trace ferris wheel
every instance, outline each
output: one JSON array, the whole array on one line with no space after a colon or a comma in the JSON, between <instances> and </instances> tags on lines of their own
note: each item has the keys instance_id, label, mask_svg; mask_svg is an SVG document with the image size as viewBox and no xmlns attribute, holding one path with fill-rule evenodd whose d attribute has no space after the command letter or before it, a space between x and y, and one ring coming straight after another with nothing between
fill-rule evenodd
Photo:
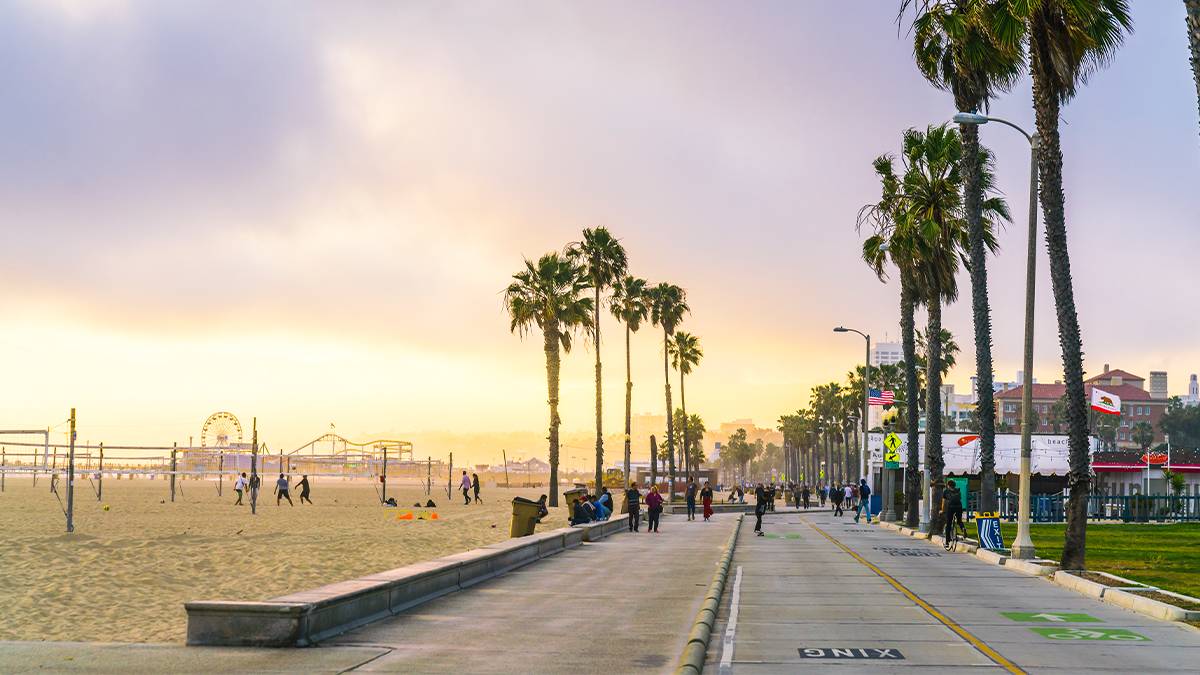
<instances>
[{"instance_id":1,"label":"ferris wheel","mask_svg":"<svg viewBox=\"0 0 1200 675\"><path fill-rule=\"evenodd\" d=\"M243 429L237 417L231 413L222 411L214 413L207 418L203 424L200 438L202 447L230 447L232 443L242 443Z\"/></svg>"}]
</instances>

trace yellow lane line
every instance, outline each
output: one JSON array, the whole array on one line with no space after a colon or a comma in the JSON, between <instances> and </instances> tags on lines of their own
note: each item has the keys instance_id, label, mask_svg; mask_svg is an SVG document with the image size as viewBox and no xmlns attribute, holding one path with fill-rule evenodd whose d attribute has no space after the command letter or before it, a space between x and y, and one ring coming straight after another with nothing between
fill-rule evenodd
<instances>
[{"instance_id":1,"label":"yellow lane line","mask_svg":"<svg viewBox=\"0 0 1200 675\"><path fill-rule=\"evenodd\" d=\"M811 522L804 518L806 523L820 534L889 583L893 587L941 623L975 647L980 652L1011 673L1023 675L1027 673L1014 663L1001 655L978 638L918 596L901 583Z\"/></svg>"}]
</instances>

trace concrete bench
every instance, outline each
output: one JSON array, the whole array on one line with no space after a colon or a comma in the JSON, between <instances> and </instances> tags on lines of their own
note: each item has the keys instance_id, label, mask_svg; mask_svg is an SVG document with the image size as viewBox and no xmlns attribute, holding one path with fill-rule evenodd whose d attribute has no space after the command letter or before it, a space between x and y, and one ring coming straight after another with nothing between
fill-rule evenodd
<instances>
[{"instance_id":1,"label":"concrete bench","mask_svg":"<svg viewBox=\"0 0 1200 675\"><path fill-rule=\"evenodd\" d=\"M625 519L574 527L563 528L497 543L473 550L259 602L227 601L195 601L184 603L188 618L187 645L249 646L270 647L307 646L355 628L393 615L443 595L466 588L547 556L608 536L627 527Z\"/></svg>"}]
</instances>

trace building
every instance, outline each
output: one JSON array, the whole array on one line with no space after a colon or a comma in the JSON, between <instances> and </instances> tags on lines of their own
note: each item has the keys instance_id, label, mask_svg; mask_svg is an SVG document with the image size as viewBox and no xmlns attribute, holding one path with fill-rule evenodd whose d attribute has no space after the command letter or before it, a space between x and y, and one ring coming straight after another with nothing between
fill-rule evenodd
<instances>
[{"instance_id":1,"label":"building","mask_svg":"<svg viewBox=\"0 0 1200 675\"><path fill-rule=\"evenodd\" d=\"M901 343L895 342L879 342L874 345L871 355L872 364L876 366L889 365L893 365L899 363L903 360L903 352Z\"/></svg>"},{"instance_id":2,"label":"building","mask_svg":"<svg viewBox=\"0 0 1200 675\"><path fill-rule=\"evenodd\" d=\"M1149 379L1149 391L1152 398L1165 400L1169 398L1168 389L1168 377L1166 371L1151 371Z\"/></svg>"},{"instance_id":3,"label":"building","mask_svg":"<svg viewBox=\"0 0 1200 675\"><path fill-rule=\"evenodd\" d=\"M1187 396L1181 398L1184 405L1190 407L1200 405L1200 383L1198 383L1197 376L1196 374L1191 374L1190 379L1188 392Z\"/></svg>"},{"instance_id":4,"label":"building","mask_svg":"<svg viewBox=\"0 0 1200 675\"><path fill-rule=\"evenodd\" d=\"M1164 441L1158 422L1167 409L1168 399L1154 399L1145 387L1145 379L1122 370L1113 370L1105 363L1104 372L1085 381L1085 397L1090 399L1092 387L1098 387L1121 398L1122 413L1117 432L1116 444L1119 448L1136 449L1137 445L1132 438L1132 428L1139 422L1148 422L1154 430L1154 445ZM1054 404L1065 394L1066 388L1060 381L1053 384L1033 384L1032 403L1039 424L1032 433L1055 433L1055 423L1053 416ZM997 394L995 398L997 425L1005 425L1014 430L1020 429L1023 385ZM1059 422L1059 431L1063 430L1065 423Z\"/></svg>"},{"instance_id":5,"label":"building","mask_svg":"<svg viewBox=\"0 0 1200 675\"><path fill-rule=\"evenodd\" d=\"M1011 389L1020 385L1021 381L1014 381L1008 382L993 380L993 395ZM971 376L971 403L978 403L978 376Z\"/></svg>"}]
</instances>

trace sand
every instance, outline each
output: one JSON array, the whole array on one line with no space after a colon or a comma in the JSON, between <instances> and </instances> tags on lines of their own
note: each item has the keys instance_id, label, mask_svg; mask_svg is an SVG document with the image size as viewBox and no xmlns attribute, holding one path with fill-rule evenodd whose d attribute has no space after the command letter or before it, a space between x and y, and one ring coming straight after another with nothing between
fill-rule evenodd
<instances>
[{"instance_id":1,"label":"sand","mask_svg":"<svg viewBox=\"0 0 1200 675\"><path fill-rule=\"evenodd\" d=\"M75 534L66 534L64 515L44 475L33 488L29 479L8 477L0 504L0 640L72 640L138 642L183 642L186 631L185 600L262 600L474 548L507 538L512 496L535 498L541 490L483 488L484 505L463 506L460 492L447 501L445 487L433 494L439 521L396 521L397 510L380 507L373 484L326 478L313 480L313 505L277 506L269 491L262 492L257 515L252 516L248 506L234 507L235 494L228 482L219 498L213 482L180 480L175 503L170 502L167 480L106 480L101 503L85 478L76 484ZM413 486L388 486L403 508L426 499L423 489ZM539 529L565 526L565 509L557 508Z\"/></svg>"}]
</instances>

